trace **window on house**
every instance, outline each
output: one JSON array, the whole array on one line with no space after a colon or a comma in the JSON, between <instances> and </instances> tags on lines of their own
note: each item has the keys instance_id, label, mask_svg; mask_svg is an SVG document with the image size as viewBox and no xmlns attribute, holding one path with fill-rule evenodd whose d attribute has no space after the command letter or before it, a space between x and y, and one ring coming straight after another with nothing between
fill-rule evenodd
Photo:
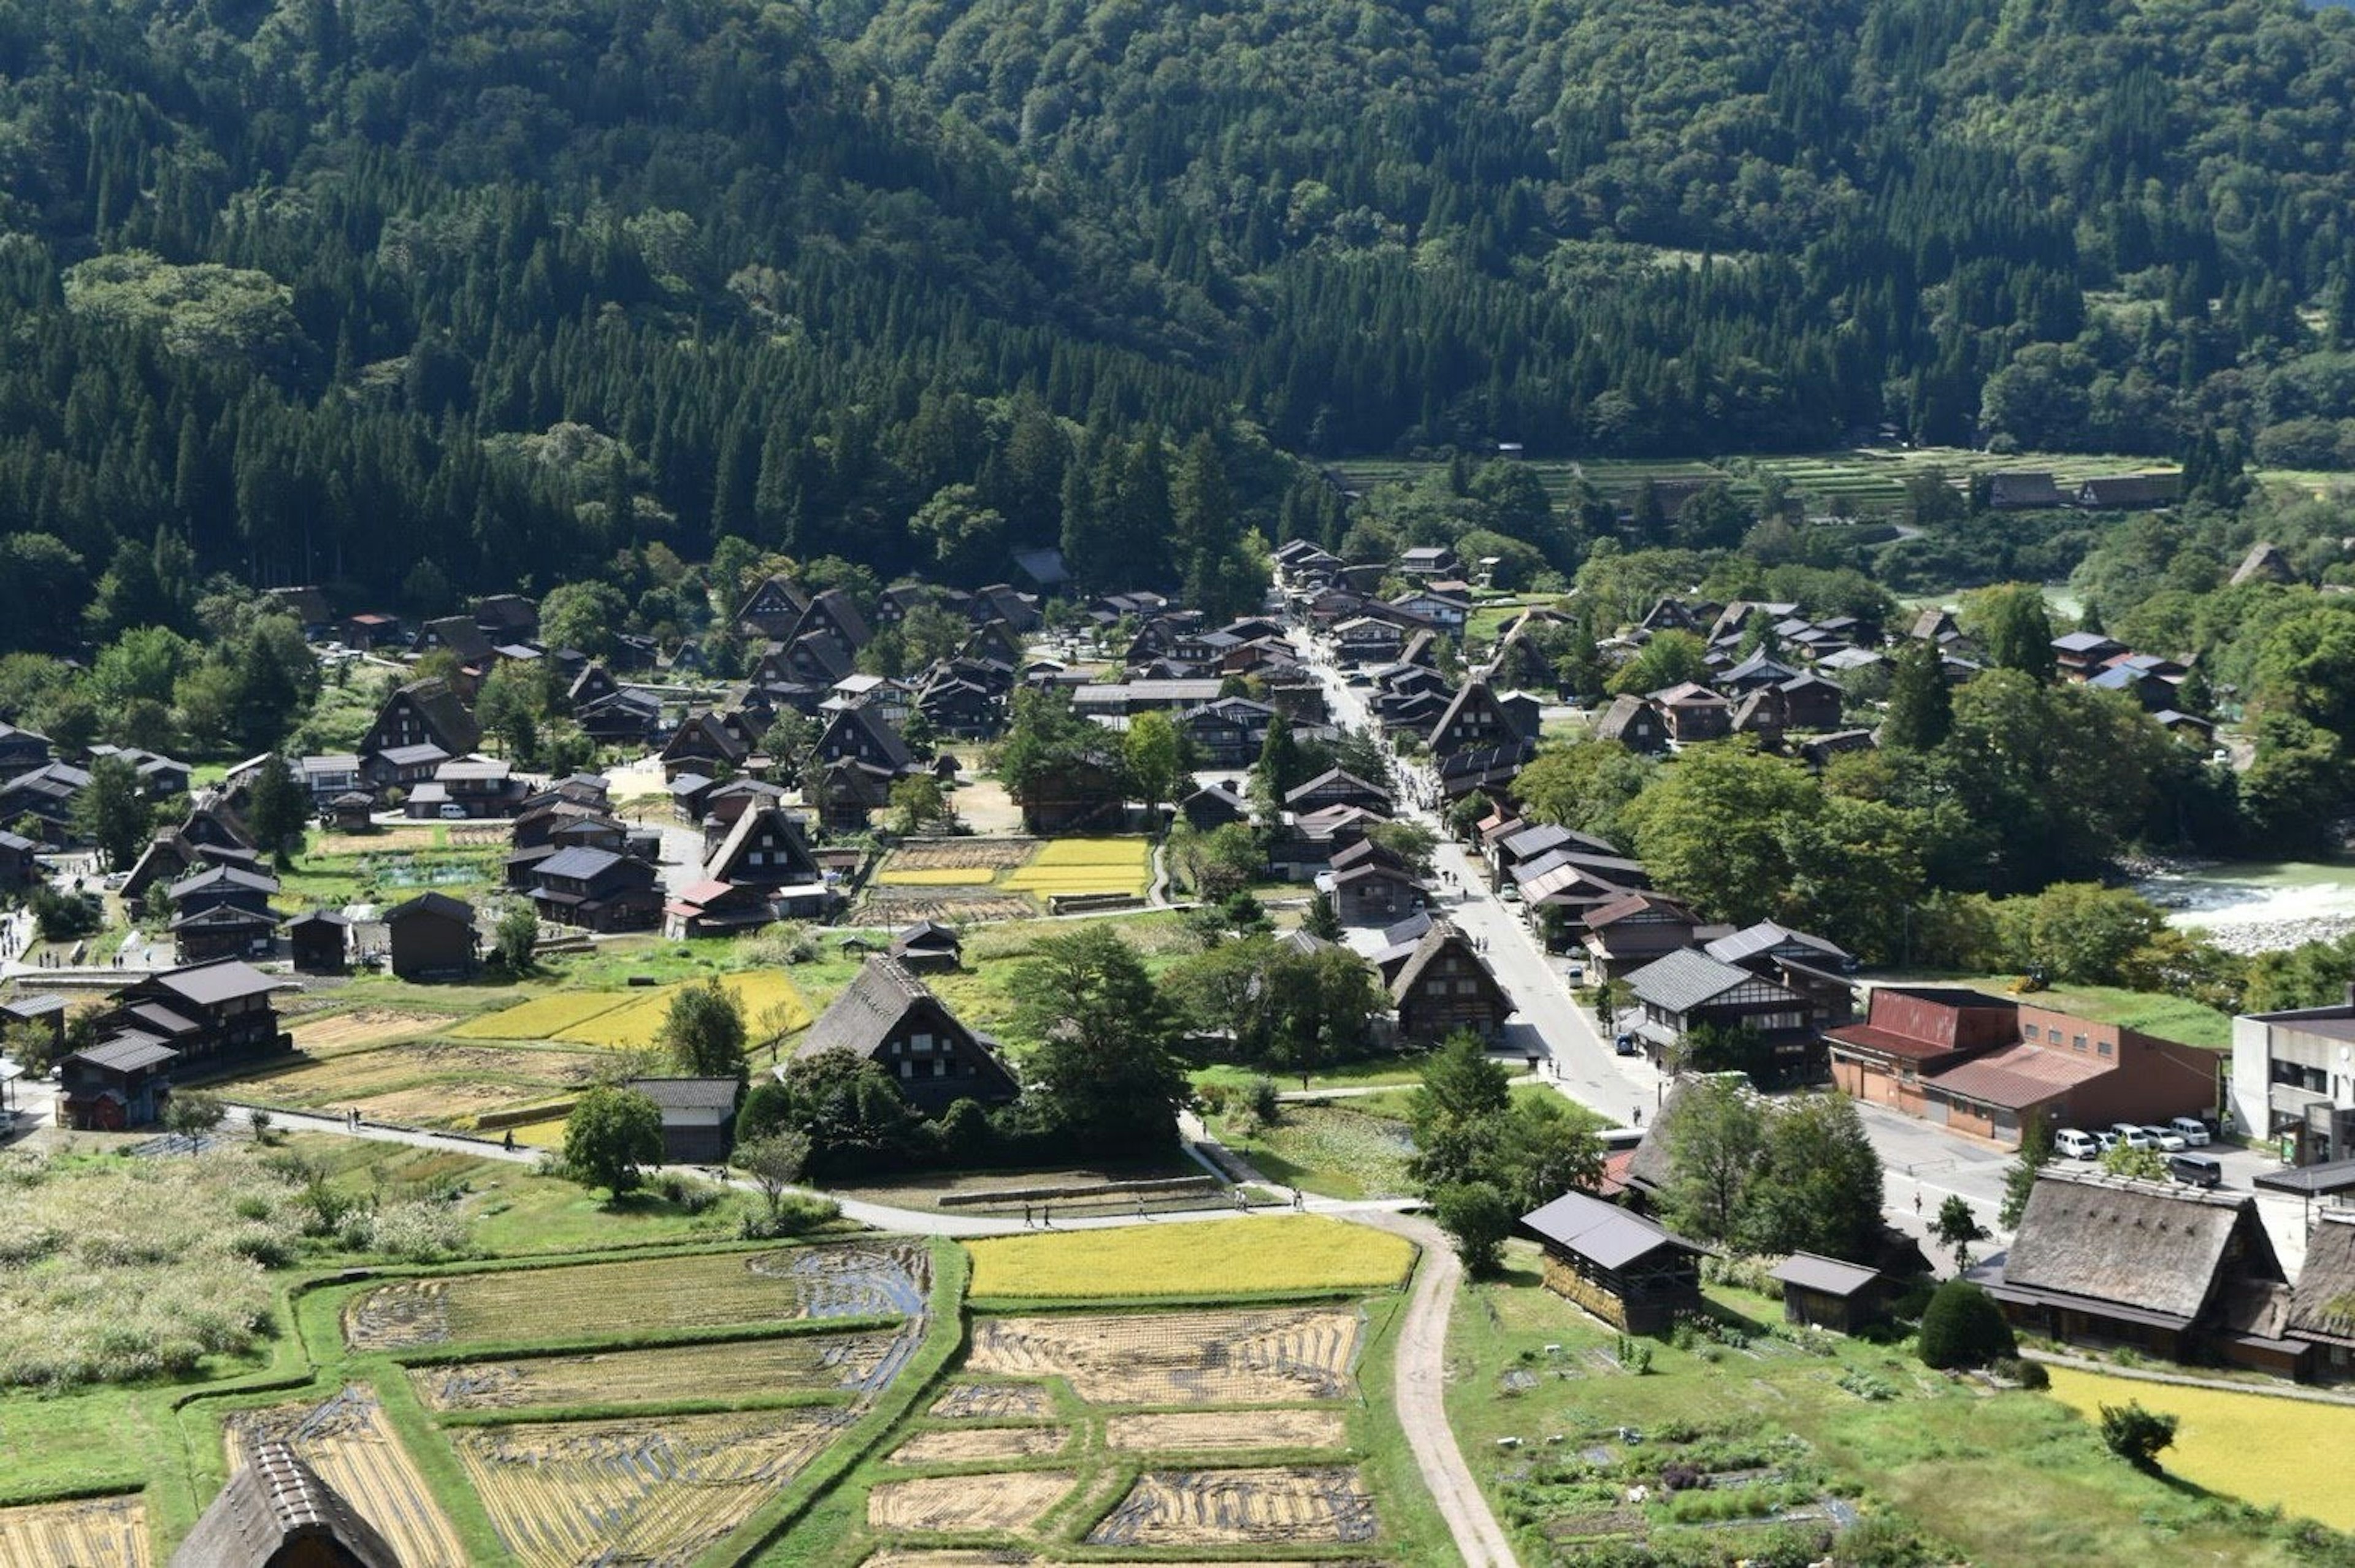
<instances>
[{"instance_id":1,"label":"window on house","mask_svg":"<svg viewBox=\"0 0 2355 1568\"><path fill-rule=\"evenodd\" d=\"M2114 1053L2113 1043L2107 1040L2098 1041L2097 1050L2097 1054L2102 1057L2111 1057Z\"/></svg>"},{"instance_id":2,"label":"window on house","mask_svg":"<svg viewBox=\"0 0 2355 1568\"><path fill-rule=\"evenodd\" d=\"M2073 1048L2075 1051L2082 1052L2087 1049L2087 1037L2080 1032L2073 1037Z\"/></svg>"},{"instance_id":3,"label":"window on house","mask_svg":"<svg viewBox=\"0 0 2355 1568\"><path fill-rule=\"evenodd\" d=\"M2061 1030L2057 1028L2048 1028L2046 1031L2046 1037L2049 1043L2057 1045L2061 1043L2062 1038Z\"/></svg>"}]
</instances>

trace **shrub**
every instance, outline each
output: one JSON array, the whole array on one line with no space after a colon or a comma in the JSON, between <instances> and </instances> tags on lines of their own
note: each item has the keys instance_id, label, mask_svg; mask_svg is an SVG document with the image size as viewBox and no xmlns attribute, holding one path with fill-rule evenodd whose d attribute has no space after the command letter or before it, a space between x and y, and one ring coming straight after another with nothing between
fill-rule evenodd
<instances>
[{"instance_id":1,"label":"shrub","mask_svg":"<svg viewBox=\"0 0 2355 1568\"><path fill-rule=\"evenodd\" d=\"M2101 1435L2109 1451L2138 1468L2154 1472L2158 1469L2158 1454L2173 1444L2178 1426L2178 1417L2150 1411L2133 1401L2123 1406L2100 1405Z\"/></svg>"},{"instance_id":2,"label":"shrub","mask_svg":"<svg viewBox=\"0 0 2355 1568\"><path fill-rule=\"evenodd\" d=\"M739 1235L743 1240L775 1240L804 1234L823 1227L839 1217L839 1205L830 1200L792 1193L781 1199L773 1213L766 1206L747 1210L739 1221Z\"/></svg>"},{"instance_id":3,"label":"shrub","mask_svg":"<svg viewBox=\"0 0 2355 1568\"><path fill-rule=\"evenodd\" d=\"M1991 1363L1988 1370L1998 1378L2024 1389L2040 1391L2049 1388L2051 1381L2049 1373L2042 1364L2038 1362L2013 1357L1998 1359Z\"/></svg>"},{"instance_id":4,"label":"shrub","mask_svg":"<svg viewBox=\"0 0 2355 1568\"><path fill-rule=\"evenodd\" d=\"M1941 1370L1980 1366L1997 1359L2017 1357L2015 1339L1999 1308L1982 1288L1967 1281L1957 1279L1940 1285L1923 1317L1919 1339L1919 1355L1925 1365Z\"/></svg>"},{"instance_id":5,"label":"shrub","mask_svg":"<svg viewBox=\"0 0 2355 1568\"><path fill-rule=\"evenodd\" d=\"M1279 1120L1281 1115L1281 1104L1277 1086L1271 1078L1262 1075L1252 1078L1246 1085L1244 1093L1251 1111L1263 1124L1272 1124Z\"/></svg>"}]
</instances>

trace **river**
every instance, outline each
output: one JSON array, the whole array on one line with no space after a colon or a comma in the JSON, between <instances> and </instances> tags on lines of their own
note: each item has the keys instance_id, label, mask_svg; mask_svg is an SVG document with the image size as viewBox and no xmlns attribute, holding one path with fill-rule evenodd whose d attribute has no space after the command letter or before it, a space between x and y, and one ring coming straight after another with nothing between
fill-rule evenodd
<instances>
[{"instance_id":1,"label":"river","mask_svg":"<svg viewBox=\"0 0 2355 1568\"><path fill-rule=\"evenodd\" d=\"M2171 925L2204 928L2222 948L2244 954L2290 947L2309 940L2335 938L2355 931L2355 863L2286 861L2283 862L2230 862L2179 871L2166 871L2137 880L2134 889L2168 911Z\"/></svg>"}]
</instances>

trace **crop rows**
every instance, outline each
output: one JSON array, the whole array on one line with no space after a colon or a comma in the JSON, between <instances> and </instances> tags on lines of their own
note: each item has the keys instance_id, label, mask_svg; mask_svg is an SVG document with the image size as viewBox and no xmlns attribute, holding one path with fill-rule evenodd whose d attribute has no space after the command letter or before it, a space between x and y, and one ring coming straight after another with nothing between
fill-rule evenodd
<instances>
[{"instance_id":1,"label":"crop rows","mask_svg":"<svg viewBox=\"0 0 2355 1568\"><path fill-rule=\"evenodd\" d=\"M1091 1545L1149 1547L1214 1546L1242 1543L1364 1542L1379 1532L1372 1499L1355 1468L1321 1467L1156 1473L1142 1475L1130 1493L1087 1537Z\"/></svg>"},{"instance_id":2,"label":"crop rows","mask_svg":"<svg viewBox=\"0 0 2355 1568\"><path fill-rule=\"evenodd\" d=\"M409 1375L423 1403L437 1411L498 1410L583 1403L661 1404L687 1396L715 1402L787 1392L837 1391L869 1394L888 1384L914 1348L913 1335L876 1332L844 1335L802 1334L767 1339L569 1355L537 1356L411 1369Z\"/></svg>"},{"instance_id":3,"label":"crop rows","mask_svg":"<svg viewBox=\"0 0 2355 1568\"><path fill-rule=\"evenodd\" d=\"M797 1319L919 1314L924 1306L930 1264L921 1245L855 1243L748 1253L705 1254L405 1280L372 1290L352 1300L344 1313L346 1340L356 1349L391 1349L444 1343L517 1339L525 1325L534 1339L553 1340L594 1334L724 1327Z\"/></svg>"},{"instance_id":4,"label":"crop rows","mask_svg":"<svg viewBox=\"0 0 2355 1568\"><path fill-rule=\"evenodd\" d=\"M1313 1307L1193 1311L1159 1314L986 1319L974 1325L968 1371L998 1375L1066 1378L1081 1398L1092 1403L1121 1405L1186 1405L1279 1403L1337 1399L1347 1395L1360 1324L1355 1309Z\"/></svg>"},{"instance_id":5,"label":"crop rows","mask_svg":"<svg viewBox=\"0 0 2355 1568\"><path fill-rule=\"evenodd\" d=\"M144 1505L137 1496L124 1496L0 1509L0 1568L56 1568L62 1563L79 1568L146 1568L151 1561Z\"/></svg>"},{"instance_id":6,"label":"crop rows","mask_svg":"<svg viewBox=\"0 0 2355 1568\"><path fill-rule=\"evenodd\" d=\"M868 1494L868 1522L879 1528L899 1531L939 1532L1018 1530L1031 1524L1069 1493L1077 1477L1070 1471L1014 1471L978 1475L918 1478L878 1484Z\"/></svg>"},{"instance_id":7,"label":"crop rows","mask_svg":"<svg viewBox=\"0 0 2355 1568\"><path fill-rule=\"evenodd\" d=\"M529 1568L571 1568L624 1563L652 1568L677 1568L724 1536L818 1454L852 1413L839 1409L803 1410L473 1428L453 1433L453 1445L504 1545Z\"/></svg>"}]
</instances>

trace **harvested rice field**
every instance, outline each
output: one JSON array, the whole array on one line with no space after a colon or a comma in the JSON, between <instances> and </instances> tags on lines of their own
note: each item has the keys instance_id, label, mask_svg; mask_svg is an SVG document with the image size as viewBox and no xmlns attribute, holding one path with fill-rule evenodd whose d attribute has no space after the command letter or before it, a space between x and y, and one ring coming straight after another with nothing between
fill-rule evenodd
<instances>
[{"instance_id":1,"label":"harvested rice field","mask_svg":"<svg viewBox=\"0 0 2355 1568\"><path fill-rule=\"evenodd\" d=\"M1372 1498L1356 1469L1341 1466L1146 1473L1126 1498L1087 1535L1090 1545L1134 1547L1213 1547L1245 1544L1370 1541L1379 1533Z\"/></svg>"},{"instance_id":2,"label":"harvested rice field","mask_svg":"<svg viewBox=\"0 0 2355 1568\"><path fill-rule=\"evenodd\" d=\"M986 887L964 888L871 886L856 916L857 923L894 927L924 918L953 923L973 923L1031 919L1039 913L1038 906L1028 898Z\"/></svg>"},{"instance_id":3,"label":"harvested rice field","mask_svg":"<svg viewBox=\"0 0 2355 1568\"><path fill-rule=\"evenodd\" d=\"M1181 1228L1130 1227L1106 1232L1021 1234L970 1243L973 1296L1010 1300L1199 1296L1205 1281L1216 1281L1221 1295L1379 1290L1401 1284L1412 1268L1415 1250L1404 1238L1320 1216L1286 1216Z\"/></svg>"},{"instance_id":4,"label":"harvested rice field","mask_svg":"<svg viewBox=\"0 0 2355 1568\"><path fill-rule=\"evenodd\" d=\"M1146 839L1103 837L952 841L910 845L894 851L875 873L870 902L898 904L904 894L960 898L979 895L1031 895L1041 900L1057 895L1118 893L1142 896L1150 879L1151 849ZM1035 912L1026 901L1019 913Z\"/></svg>"},{"instance_id":5,"label":"harvested rice field","mask_svg":"<svg viewBox=\"0 0 2355 1568\"><path fill-rule=\"evenodd\" d=\"M1053 1401L1046 1389L1032 1383L969 1383L952 1386L935 1401L928 1414L937 1419L1007 1420L1049 1417L1054 1413Z\"/></svg>"},{"instance_id":6,"label":"harvested rice field","mask_svg":"<svg viewBox=\"0 0 2355 1568\"><path fill-rule=\"evenodd\" d=\"M2102 1405L2138 1403L2153 1412L2176 1415L2179 1423L2175 1443L2161 1457L2168 1473L2196 1485L2261 1507L2278 1506L2289 1514L2310 1518L2339 1531L2355 1530L2355 1492L2345 1484L2345 1456L2355 1444L2355 1408L2202 1388L2173 1386L2055 1366L2049 1369L2051 1396L2095 1424Z\"/></svg>"},{"instance_id":7,"label":"harvested rice field","mask_svg":"<svg viewBox=\"0 0 2355 1568\"><path fill-rule=\"evenodd\" d=\"M534 1337L547 1340L657 1329L710 1328L800 1319L922 1314L929 1285L929 1259L921 1243L882 1244L853 1243L748 1253L714 1253L403 1280L359 1295L345 1306L344 1330L354 1349L373 1350L515 1338L517 1324L529 1324Z\"/></svg>"},{"instance_id":8,"label":"harvested rice field","mask_svg":"<svg viewBox=\"0 0 2355 1568\"><path fill-rule=\"evenodd\" d=\"M1070 1429L1059 1426L961 1428L920 1433L901 1445L888 1458L890 1464L912 1467L940 1464L1010 1461L1043 1457L1060 1453L1069 1441Z\"/></svg>"},{"instance_id":9,"label":"harvested rice field","mask_svg":"<svg viewBox=\"0 0 2355 1568\"><path fill-rule=\"evenodd\" d=\"M252 1445L265 1438L282 1439L384 1536L405 1568L466 1568L466 1561L454 1532L389 1424L372 1390L356 1383L319 1405L300 1404L234 1414L223 1429L233 1473L250 1461Z\"/></svg>"},{"instance_id":10,"label":"harvested rice field","mask_svg":"<svg viewBox=\"0 0 2355 1568\"><path fill-rule=\"evenodd\" d=\"M463 1428L450 1434L457 1456L502 1542L527 1568L575 1568L620 1563L680 1568L733 1529L820 1453L852 1413L837 1408Z\"/></svg>"},{"instance_id":11,"label":"harvested rice field","mask_svg":"<svg viewBox=\"0 0 2355 1568\"><path fill-rule=\"evenodd\" d=\"M1013 869L1028 862L1043 842L1031 837L986 839L979 838L907 842L892 853L879 880L898 880L892 873L911 873L929 877L954 872L969 881L991 881L997 872Z\"/></svg>"},{"instance_id":12,"label":"harvested rice field","mask_svg":"<svg viewBox=\"0 0 2355 1568\"><path fill-rule=\"evenodd\" d=\"M152 1562L144 1502L134 1495L0 1509L0 1568L58 1568L61 1563L79 1568L145 1568Z\"/></svg>"},{"instance_id":13,"label":"harvested rice field","mask_svg":"<svg viewBox=\"0 0 2355 1568\"><path fill-rule=\"evenodd\" d=\"M294 1021L289 1030L296 1049L316 1058L420 1037L436 1031L457 1032L448 1028L457 1021L451 1015L376 1008L366 1008Z\"/></svg>"},{"instance_id":14,"label":"harvested rice field","mask_svg":"<svg viewBox=\"0 0 2355 1568\"><path fill-rule=\"evenodd\" d=\"M913 1335L876 1332L843 1335L800 1334L763 1339L573 1355L538 1356L414 1368L408 1374L422 1403L436 1411L506 1410L580 1404L655 1404L677 1401L684 1394L714 1403L789 1392L873 1393L888 1384L915 1346Z\"/></svg>"},{"instance_id":15,"label":"harvested rice field","mask_svg":"<svg viewBox=\"0 0 2355 1568\"><path fill-rule=\"evenodd\" d=\"M682 983L661 987L565 993L539 997L468 1020L449 1031L453 1036L470 1040L559 1040L607 1050L641 1048L653 1044ZM787 976L777 971L751 971L722 976L722 984L743 1008L748 1027L757 1038L772 1030L786 1034L808 1026L814 1016Z\"/></svg>"},{"instance_id":16,"label":"harvested rice field","mask_svg":"<svg viewBox=\"0 0 2355 1568\"><path fill-rule=\"evenodd\" d=\"M1071 1471L1018 1471L888 1481L875 1486L868 1496L868 1522L875 1527L900 1531L954 1532L1021 1530L1031 1525L1070 1493L1078 1477Z\"/></svg>"},{"instance_id":17,"label":"harvested rice field","mask_svg":"<svg viewBox=\"0 0 2355 1568\"><path fill-rule=\"evenodd\" d=\"M1175 1453L1290 1449L1337 1449L1347 1446L1346 1426L1337 1412L1303 1410L1262 1410L1246 1412L1202 1411L1112 1415L1105 1423L1106 1445L1124 1451Z\"/></svg>"},{"instance_id":18,"label":"harvested rice field","mask_svg":"<svg viewBox=\"0 0 2355 1568\"><path fill-rule=\"evenodd\" d=\"M1360 1335L1360 1314L1352 1307L1263 1309L1220 1309L1156 1314L993 1318L975 1321L965 1367L971 1371L1005 1376L1064 1378L1087 1403L1112 1405L1198 1405L1286 1403L1341 1399L1353 1391L1352 1366Z\"/></svg>"},{"instance_id":19,"label":"harvested rice field","mask_svg":"<svg viewBox=\"0 0 2355 1568\"><path fill-rule=\"evenodd\" d=\"M506 1050L477 1045L417 1042L351 1050L287 1070L241 1081L239 1092L271 1104L305 1110L357 1106L378 1120L468 1124L482 1113L527 1105L593 1083L600 1059L585 1052Z\"/></svg>"}]
</instances>

